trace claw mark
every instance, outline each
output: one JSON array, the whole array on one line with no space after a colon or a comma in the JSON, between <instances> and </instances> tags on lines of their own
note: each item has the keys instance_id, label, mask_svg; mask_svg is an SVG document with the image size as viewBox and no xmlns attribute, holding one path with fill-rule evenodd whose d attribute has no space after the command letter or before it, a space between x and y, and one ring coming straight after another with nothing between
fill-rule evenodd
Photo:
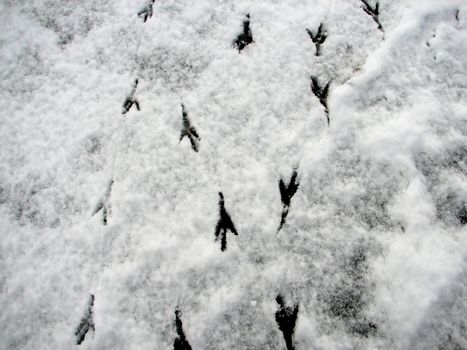
<instances>
[{"instance_id":1,"label":"claw mark","mask_svg":"<svg viewBox=\"0 0 467 350\"><path fill-rule=\"evenodd\" d=\"M183 128L181 132L181 133L179 141L180 143L185 136L189 138L192 148L195 152L198 152L199 148L199 141L201 140L195 128L192 126L187 113L183 104L181 104L182 108Z\"/></svg>"},{"instance_id":2,"label":"claw mark","mask_svg":"<svg viewBox=\"0 0 467 350\"><path fill-rule=\"evenodd\" d=\"M95 326L93 318L94 296L95 295L91 294L90 297L87 310L75 332L75 335L77 339L77 345L80 345L84 340L86 335L90 328L94 333L95 331Z\"/></svg>"},{"instance_id":3,"label":"claw mark","mask_svg":"<svg viewBox=\"0 0 467 350\"><path fill-rule=\"evenodd\" d=\"M372 17L375 22L377 23L378 27L378 29L382 31L384 33L383 27L382 26L379 20L379 1L377 1L374 8L365 0L361 0L361 1L364 5L363 9L368 15Z\"/></svg>"},{"instance_id":4,"label":"claw mark","mask_svg":"<svg viewBox=\"0 0 467 350\"><path fill-rule=\"evenodd\" d=\"M135 79L135 80L132 91L131 92L126 98L123 105L122 114L126 114L131 108L133 105L134 103L138 111L140 111L140 106L138 101L134 96L136 89L138 85L138 79Z\"/></svg>"},{"instance_id":5,"label":"claw mark","mask_svg":"<svg viewBox=\"0 0 467 350\"><path fill-rule=\"evenodd\" d=\"M246 18L243 22L243 33L239 34L237 38L234 42L234 47L235 45L240 53L247 45L248 45L254 42L252 35L252 33L250 27L250 15L248 14L247 13Z\"/></svg>"},{"instance_id":6,"label":"claw mark","mask_svg":"<svg viewBox=\"0 0 467 350\"><path fill-rule=\"evenodd\" d=\"M221 237L221 251L225 251L227 247L227 241L226 236L227 230L230 230L233 234L238 235L238 234L228 212L226 210L224 204L224 197L222 193L223 192L219 192L219 199L220 217L215 230L215 242Z\"/></svg>"},{"instance_id":7,"label":"claw mark","mask_svg":"<svg viewBox=\"0 0 467 350\"><path fill-rule=\"evenodd\" d=\"M329 111L327 102L329 91L330 82L327 83L324 88L319 87L318 79L312 76L310 76L311 80L311 89L313 93L319 100L322 105L325 109L325 111L327 119L328 127L330 124Z\"/></svg>"},{"instance_id":8,"label":"claw mark","mask_svg":"<svg viewBox=\"0 0 467 350\"><path fill-rule=\"evenodd\" d=\"M175 323L176 331L178 336L176 338L174 342L174 350L190 350L192 349L188 341L187 341L183 330L181 318L180 319L181 315L180 309L176 308L175 313Z\"/></svg>"},{"instance_id":9,"label":"claw mark","mask_svg":"<svg viewBox=\"0 0 467 350\"><path fill-rule=\"evenodd\" d=\"M98 203L92 214L93 217L96 214L101 210L102 210L103 218L103 225L107 225L108 219L111 215L111 208L110 197L112 186L114 182L113 178L109 183L107 189L107 190L104 196Z\"/></svg>"},{"instance_id":10,"label":"claw mark","mask_svg":"<svg viewBox=\"0 0 467 350\"><path fill-rule=\"evenodd\" d=\"M143 21L146 22L148 18L151 18L153 14L153 4L155 0L149 0L145 7L138 12L138 16L143 18Z\"/></svg>"},{"instance_id":11,"label":"claw mark","mask_svg":"<svg viewBox=\"0 0 467 350\"><path fill-rule=\"evenodd\" d=\"M306 30L316 47L316 51L315 55L320 57L321 52L320 50L321 46L325 41L327 37L327 33L323 27L323 23L321 23L315 36L311 30L307 28Z\"/></svg>"},{"instance_id":12,"label":"claw mark","mask_svg":"<svg viewBox=\"0 0 467 350\"><path fill-rule=\"evenodd\" d=\"M426 42L426 46L429 47L431 47L430 41L434 39L435 37L436 39L436 32L434 31L431 39Z\"/></svg>"},{"instance_id":13,"label":"claw mark","mask_svg":"<svg viewBox=\"0 0 467 350\"><path fill-rule=\"evenodd\" d=\"M279 305L279 310L275 314L275 318L279 328L282 331L286 345L287 350L294 350L293 339L294 331L297 317L299 309L299 305L297 303L293 308L286 306L282 296L280 294L276 297L276 301Z\"/></svg>"},{"instance_id":14,"label":"claw mark","mask_svg":"<svg viewBox=\"0 0 467 350\"><path fill-rule=\"evenodd\" d=\"M299 187L299 183L297 180L297 169L293 169L293 173L288 186L286 187L282 179L279 180L279 186L281 198L283 205L282 213L281 217L281 221L277 232L279 232L285 223L288 213L290 205L291 199L294 195Z\"/></svg>"}]
</instances>

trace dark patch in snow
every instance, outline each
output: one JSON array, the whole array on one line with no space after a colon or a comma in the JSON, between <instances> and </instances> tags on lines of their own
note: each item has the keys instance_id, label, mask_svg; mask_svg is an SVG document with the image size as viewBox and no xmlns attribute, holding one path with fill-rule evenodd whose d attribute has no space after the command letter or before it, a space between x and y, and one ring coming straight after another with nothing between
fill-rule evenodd
<instances>
[{"instance_id":1,"label":"dark patch in snow","mask_svg":"<svg viewBox=\"0 0 467 350\"><path fill-rule=\"evenodd\" d=\"M281 198L283 205L280 224L278 228L278 233L283 226L285 224L289 209L291 200L294 195L298 189L299 183L297 180L297 169L293 169L293 173L288 186L286 187L284 182L281 178L279 181L279 187Z\"/></svg>"},{"instance_id":2,"label":"dark patch in snow","mask_svg":"<svg viewBox=\"0 0 467 350\"><path fill-rule=\"evenodd\" d=\"M426 179L427 190L433 197L436 208L436 217L448 226L462 225L466 225L466 211L467 193L458 187L453 179L467 174L467 147L460 144L454 144L439 152L420 152L415 158L415 163L417 168Z\"/></svg>"},{"instance_id":3,"label":"dark patch in snow","mask_svg":"<svg viewBox=\"0 0 467 350\"><path fill-rule=\"evenodd\" d=\"M443 287L437 298L425 312L416 332L412 336L411 343L407 348L414 350L434 349L443 350L465 350L467 347L467 306L465 302L467 299L467 286L465 282L467 278L467 271L464 264L462 271L447 285Z\"/></svg>"},{"instance_id":4,"label":"dark patch in snow","mask_svg":"<svg viewBox=\"0 0 467 350\"><path fill-rule=\"evenodd\" d=\"M368 15L372 17L375 22L377 23L378 27L378 29L384 32L383 28L379 20L379 1L377 1L374 7L370 7L372 6L365 0L361 0L364 6L363 9Z\"/></svg>"},{"instance_id":5,"label":"dark patch in snow","mask_svg":"<svg viewBox=\"0 0 467 350\"><path fill-rule=\"evenodd\" d=\"M7 195L6 191L3 186L0 186L0 204L4 204L7 200Z\"/></svg>"},{"instance_id":6,"label":"dark patch in snow","mask_svg":"<svg viewBox=\"0 0 467 350\"><path fill-rule=\"evenodd\" d=\"M179 94L180 90L191 89L196 85L196 81L198 77L207 67L210 60L206 53L198 50L194 51L183 47L173 46L167 44L167 46L163 45L157 47L150 51L144 51L140 53L134 58L136 66L140 76L144 76L147 81L161 81L166 88L170 89L174 93Z\"/></svg>"},{"instance_id":7,"label":"dark patch in snow","mask_svg":"<svg viewBox=\"0 0 467 350\"><path fill-rule=\"evenodd\" d=\"M348 332L354 334L364 337L374 336L377 332L378 326L364 315L372 296L368 292L368 285L367 276L369 264L366 250L362 245L358 245L353 251L351 255L344 261L344 265L342 266L343 278L331 291L324 301L327 306L326 310L330 316L343 322Z\"/></svg>"},{"instance_id":8,"label":"dark patch in snow","mask_svg":"<svg viewBox=\"0 0 467 350\"><path fill-rule=\"evenodd\" d=\"M459 146L461 147L456 147L448 152L448 163L447 165L454 168L459 171L464 172L462 173L467 174L467 146Z\"/></svg>"},{"instance_id":9,"label":"dark patch in snow","mask_svg":"<svg viewBox=\"0 0 467 350\"><path fill-rule=\"evenodd\" d=\"M280 330L282 331L286 345L287 350L294 350L293 338L295 327L296 322L299 309L299 305L297 304L292 307L286 306L283 298L280 294L276 297L276 301L279 305L279 308L275 315L276 322Z\"/></svg>"},{"instance_id":10,"label":"dark patch in snow","mask_svg":"<svg viewBox=\"0 0 467 350\"><path fill-rule=\"evenodd\" d=\"M195 152L198 152L199 148L199 141L201 140L196 130L191 124L190 120L186 111L185 108L184 104L181 104L182 108L182 112L183 126L180 137L179 141L180 143L185 136L189 138L192 148Z\"/></svg>"},{"instance_id":11,"label":"dark patch in snow","mask_svg":"<svg viewBox=\"0 0 467 350\"><path fill-rule=\"evenodd\" d=\"M136 89L138 85L138 79L135 79L135 80L132 91L131 92L126 98L124 102L122 108L123 106L122 114L126 114L131 108L133 105L134 104L139 112L140 110L140 106L138 101L134 96Z\"/></svg>"},{"instance_id":12,"label":"dark patch in snow","mask_svg":"<svg viewBox=\"0 0 467 350\"><path fill-rule=\"evenodd\" d=\"M174 350L190 350L192 349L189 343L186 339L186 337L183 330L183 327L181 319L181 313L178 307L175 311L175 324L177 335L174 342Z\"/></svg>"},{"instance_id":13,"label":"dark patch in snow","mask_svg":"<svg viewBox=\"0 0 467 350\"><path fill-rule=\"evenodd\" d=\"M314 34L311 30L307 28L306 30L311 39L315 45L316 46L316 50L315 54L316 56L320 56L321 52L320 50L321 46L325 41L327 37L327 33L325 29L324 28L323 23L321 23L316 34Z\"/></svg>"},{"instance_id":14,"label":"dark patch in snow","mask_svg":"<svg viewBox=\"0 0 467 350\"><path fill-rule=\"evenodd\" d=\"M461 225L466 225L467 223L467 203L465 202L463 203L462 203L461 207L458 211L456 215L456 217Z\"/></svg>"},{"instance_id":15,"label":"dark patch in snow","mask_svg":"<svg viewBox=\"0 0 467 350\"><path fill-rule=\"evenodd\" d=\"M85 140L85 145L84 145L87 152L87 153L92 154L93 154L99 151L101 148L102 146L99 137L95 135L91 135L90 137Z\"/></svg>"},{"instance_id":16,"label":"dark patch in snow","mask_svg":"<svg viewBox=\"0 0 467 350\"><path fill-rule=\"evenodd\" d=\"M234 47L235 45L240 53L247 45L248 45L254 42L252 35L252 33L250 27L250 15L248 14L247 13L246 18L243 22L243 32L239 34L237 38L234 42Z\"/></svg>"},{"instance_id":17,"label":"dark patch in snow","mask_svg":"<svg viewBox=\"0 0 467 350\"><path fill-rule=\"evenodd\" d=\"M320 87L319 83L317 78L313 76L310 76L311 82L311 89L313 93L319 100L321 104L325 109L325 111L327 119L328 127L330 124L329 112L327 102L329 91L330 82L327 83L324 87Z\"/></svg>"},{"instance_id":18,"label":"dark patch in snow","mask_svg":"<svg viewBox=\"0 0 467 350\"><path fill-rule=\"evenodd\" d=\"M143 18L143 21L146 22L149 17L150 19L153 15L153 5L155 0L149 0L147 4L144 7L144 8L139 11L138 14L139 17Z\"/></svg>"},{"instance_id":19,"label":"dark patch in snow","mask_svg":"<svg viewBox=\"0 0 467 350\"><path fill-rule=\"evenodd\" d=\"M426 46L429 47L431 47L431 45L430 41L434 39L435 37L436 39L436 31L434 31L431 39L426 42Z\"/></svg>"},{"instance_id":20,"label":"dark patch in snow","mask_svg":"<svg viewBox=\"0 0 467 350\"><path fill-rule=\"evenodd\" d=\"M58 218L58 213L63 207L62 197L60 192L50 180L42 178L39 174L29 174L18 183L11 188L6 187L4 190L4 196L13 216L18 222L20 226L31 224L35 226L43 228L47 226L52 227L56 225ZM53 200L49 200L52 196Z\"/></svg>"},{"instance_id":21,"label":"dark patch in snow","mask_svg":"<svg viewBox=\"0 0 467 350\"><path fill-rule=\"evenodd\" d=\"M222 193L223 192L219 192L219 201L220 217L215 230L215 242L221 237L221 251L225 251L227 247L227 241L226 234L229 229L233 234L238 235L238 234L228 212L226 210L224 204L224 197Z\"/></svg>"},{"instance_id":22,"label":"dark patch in snow","mask_svg":"<svg viewBox=\"0 0 467 350\"><path fill-rule=\"evenodd\" d=\"M92 216L93 216L102 210L103 217L102 221L103 225L107 225L108 221L108 219L111 215L111 207L110 198L112 186L114 182L113 178L109 183L107 190L104 196L98 203L92 214Z\"/></svg>"},{"instance_id":23,"label":"dark patch in snow","mask_svg":"<svg viewBox=\"0 0 467 350\"><path fill-rule=\"evenodd\" d=\"M109 0L101 1L84 0L74 3L71 7L68 1L36 1L30 1L30 6L24 6L24 10L28 15L36 19L42 26L51 30L58 35L58 45L62 48L69 44L77 37L84 38L96 27L100 25L110 16L112 16L114 10ZM24 0L23 3L28 3Z\"/></svg>"},{"instance_id":24,"label":"dark patch in snow","mask_svg":"<svg viewBox=\"0 0 467 350\"><path fill-rule=\"evenodd\" d=\"M437 213L438 218L442 220L448 218L455 224L464 226L467 222L467 209L466 207L467 203L460 198L458 194L454 193L449 193L440 198L436 203Z\"/></svg>"},{"instance_id":25,"label":"dark patch in snow","mask_svg":"<svg viewBox=\"0 0 467 350\"><path fill-rule=\"evenodd\" d=\"M86 335L90 329L94 332L95 332L95 326L93 318L93 312L94 302L95 298L93 294L91 294L90 299L88 303L88 307L85 314L81 320L80 324L79 325L75 331L75 333L77 345L80 345L84 340Z\"/></svg>"}]
</instances>

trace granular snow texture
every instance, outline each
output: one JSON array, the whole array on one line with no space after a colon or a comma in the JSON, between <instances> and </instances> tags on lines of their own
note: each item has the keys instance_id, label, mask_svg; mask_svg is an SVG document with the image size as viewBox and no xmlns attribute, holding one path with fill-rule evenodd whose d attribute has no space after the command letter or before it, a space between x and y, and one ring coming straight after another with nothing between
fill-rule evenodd
<instances>
[{"instance_id":1,"label":"granular snow texture","mask_svg":"<svg viewBox=\"0 0 467 350\"><path fill-rule=\"evenodd\" d=\"M188 349L285 349L287 343L274 315L298 307L291 345L297 349L467 349L467 3L462 0L381 0L376 11L376 0L270 0L264 1L176 0L5 0L0 3L0 293L0 349ZM220 240L214 240L223 207L238 235L226 229ZM287 186L296 168L298 190L281 198L279 179ZM327 35L318 52L306 29L316 34L321 23ZM284 208L288 209L284 225L278 230ZM283 295L282 312L275 298ZM246 44L239 50L239 38Z\"/></svg>"}]
</instances>

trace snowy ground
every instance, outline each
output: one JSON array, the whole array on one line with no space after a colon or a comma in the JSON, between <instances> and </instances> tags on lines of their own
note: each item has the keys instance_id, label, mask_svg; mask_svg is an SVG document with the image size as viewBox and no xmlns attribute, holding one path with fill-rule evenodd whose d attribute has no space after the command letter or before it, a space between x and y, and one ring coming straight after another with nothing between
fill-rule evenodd
<instances>
[{"instance_id":1,"label":"snowy ground","mask_svg":"<svg viewBox=\"0 0 467 350\"><path fill-rule=\"evenodd\" d=\"M181 309L184 332L193 349L285 349L285 344L274 317L278 307L274 298L281 292L289 305L300 303L294 342L297 349L467 349L467 181L467 4L461 0L381 0L379 18L384 34L358 0L289 0L285 1L155 0L154 15L145 22L136 15L146 0L22 0L3 0L0 5L0 65L1 69L0 126L0 349L173 349L175 308ZM218 191L225 195L225 205L240 235L228 233L225 253L213 236L219 216ZM285 226L277 233L282 208L278 180L289 181L293 168L297 168L300 186L292 201ZM90 293L95 295L93 318L95 325L79 347L74 333L86 311ZM178 143L182 125L181 101L201 139L198 154L193 151L187 137ZM310 90L310 74L323 86L331 80L328 102L330 122L328 129L324 108ZM232 46L249 12L254 42L240 53ZM306 28L316 31L322 21L328 34L318 57ZM134 96L142 107L122 115L122 105L137 77L140 81ZM102 224L102 212L91 215L102 199L112 206L107 225Z\"/></svg>"}]
</instances>

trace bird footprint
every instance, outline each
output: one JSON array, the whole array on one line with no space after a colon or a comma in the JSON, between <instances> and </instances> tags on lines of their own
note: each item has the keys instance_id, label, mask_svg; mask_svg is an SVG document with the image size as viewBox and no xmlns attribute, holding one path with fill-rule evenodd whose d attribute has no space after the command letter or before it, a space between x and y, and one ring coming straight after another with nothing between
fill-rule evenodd
<instances>
[{"instance_id":1,"label":"bird footprint","mask_svg":"<svg viewBox=\"0 0 467 350\"><path fill-rule=\"evenodd\" d=\"M227 230L230 230L233 234L238 235L238 233L228 213L225 208L223 192L219 192L219 203L220 217L215 230L215 242L221 237L221 251L225 251L227 247L227 240L226 236Z\"/></svg>"},{"instance_id":2,"label":"bird footprint","mask_svg":"<svg viewBox=\"0 0 467 350\"><path fill-rule=\"evenodd\" d=\"M177 335L177 336L174 342L174 350L190 350L192 349L189 343L186 339L186 337L183 330L183 327L181 319L181 314L180 310L176 307L175 314L175 324Z\"/></svg>"},{"instance_id":3,"label":"bird footprint","mask_svg":"<svg viewBox=\"0 0 467 350\"><path fill-rule=\"evenodd\" d=\"M328 103L327 103L329 91L330 82L327 83L324 87L320 87L318 80L316 77L311 76L311 89L313 93L319 100L321 104L325 109L325 111L327 119L328 127L330 124L330 120L329 116Z\"/></svg>"},{"instance_id":4,"label":"bird footprint","mask_svg":"<svg viewBox=\"0 0 467 350\"><path fill-rule=\"evenodd\" d=\"M299 305L297 303L293 308L285 305L283 297L279 294L276 298L276 302L279 304L279 308L275 315L276 322L280 330L282 331L286 345L287 350L294 350L293 338L295 327L296 322L299 309Z\"/></svg>"},{"instance_id":5,"label":"bird footprint","mask_svg":"<svg viewBox=\"0 0 467 350\"><path fill-rule=\"evenodd\" d=\"M286 187L284 182L281 178L279 181L279 187L281 198L282 204L283 202L283 207L281 217L281 221L277 232L279 232L285 223L288 213L290 205L291 199L294 195L298 189L299 183L297 180L297 169L293 169L293 173L288 186Z\"/></svg>"},{"instance_id":6,"label":"bird footprint","mask_svg":"<svg viewBox=\"0 0 467 350\"><path fill-rule=\"evenodd\" d=\"M316 47L316 51L315 55L320 57L321 52L320 50L321 46L325 41L327 37L327 33L324 28L323 23L321 23L316 34L314 34L311 30L307 28L306 30Z\"/></svg>"},{"instance_id":7,"label":"bird footprint","mask_svg":"<svg viewBox=\"0 0 467 350\"><path fill-rule=\"evenodd\" d=\"M138 12L138 16L143 18L143 21L146 22L148 18L151 18L153 14L153 4L155 0L149 0L147 4Z\"/></svg>"},{"instance_id":8,"label":"bird footprint","mask_svg":"<svg viewBox=\"0 0 467 350\"><path fill-rule=\"evenodd\" d=\"M365 0L361 0L364 6L363 9L368 15L372 17L375 22L377 23L378 27L378 29L382 31L384 34L384 30L379 20L379 1L376 2L375 7L371 7L371 5Z\"/></svg>"},{"instance_id":9,"label":"bird footprint","mask_svg":"<svg viewBox=\"0 0 467 350\"><path fill-rule=\"evenodd\" d=\"M114 182L113 178L109 183L106 192L104 196L98 203L91 216L93 216L102 210L103 218L102 223L103 221L103 225L107 225L108 221L108 219L111 215L111 207L110 198L112 186Z\"/></svg>"},{"instance_id":10,"label":"bird footprint","mask_svg":"<svg viewBox=\"0 0 467 350\"><path fill-rule=\"evenodd\" d=\"M182 140L185 136L189 138L192 148L195 152L198 152L199 148L199 143L201 139L200 138L195 128L192 126L187 113L183 104L181 104L182 108L182 112L183 126L180 136L179 142L183 141Z\"/></svg>"},{"instance_id":11,"label":"bird footprint","mask_svg":"<svg viewBox=\"0 0 467 350\"><path fill-rule=\"evenodd\" d=\"M122 114L126 114L131 108L133 105L134 104L139 112L140 110L140 106L138 101L134 96L136 89L138 85L138 79L135 79L135 81L131 92L126 98L123 104Z\"/></svg>"},{"instance_id":12,"label":"bird footprint","mask_svg":"<svg viewBox=\"0 0 467 350\"><path fill-rule=\"evenodd\" d=\"M243 32L239 34L237 38L234 42L234 46L236 46L239 52L240 52L248 45L254 42L252 35L252 33L250 27L250 16L251 15L247 14L245 19L243 22Z\"/></svg>"},{"instance_id":13,"label":"bird footprint","mask_svg":"<svg viewBox=\"0 0 467 350\"><path fill-rule=\"evenodd\" d=\"M79 325L75 331L76 341L77 339L77 345L80 345L84 340L87 333L90 329L94 332L95 332L95 326L93 318L94 296L95 295L91 294L90 299L88 303L88 307L85 314L81 320L80 324Z\"/></svg>"}]
</instances>

